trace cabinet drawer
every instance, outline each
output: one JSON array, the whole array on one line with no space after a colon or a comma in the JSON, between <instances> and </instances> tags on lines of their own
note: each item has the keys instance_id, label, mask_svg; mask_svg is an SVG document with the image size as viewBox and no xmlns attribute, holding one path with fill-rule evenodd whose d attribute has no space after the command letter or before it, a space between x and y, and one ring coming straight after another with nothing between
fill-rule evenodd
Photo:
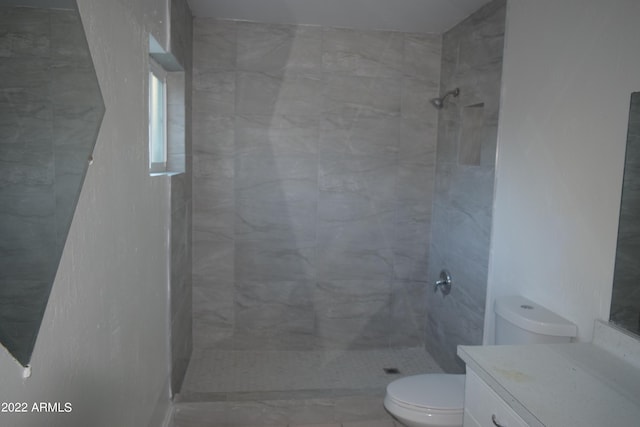
<instances>
[{"instance_id":1,"label":"cabinet drawer","mask_svg":"<svg viewBox=\"0 0 640 427\"><path fill-rule=\"evenodd\" d=\"M528 425L482 380L471 370L467 369L465 388L465 405L464 427L496 427L494 419L498 426L507 427L528 427Z\"/></svg>"}]
</instances>

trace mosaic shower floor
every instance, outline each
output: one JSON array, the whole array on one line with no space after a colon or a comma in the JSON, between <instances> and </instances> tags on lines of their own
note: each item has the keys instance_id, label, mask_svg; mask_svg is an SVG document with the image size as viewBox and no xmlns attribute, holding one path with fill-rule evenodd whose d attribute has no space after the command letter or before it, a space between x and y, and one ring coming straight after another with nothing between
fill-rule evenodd
<instances>
[{"instance_id":1,"label":"mosaic shower floor","mask_svg":"<svg viewBox=\"0 0 640 427\"><path fill-rule=\"evenodd\" d=\"M408 375L443 372L431 356L421 348L401 349L330 351L266 351L256 352L203 350L192 359L181 392L176 398L173 427L231 426L235 427L260 426L295 427L302 426L395 426L394 422L382 406L386 385L395 379ZM386 373L390 369L398 370L398 374Z\"/></svg>"},{"instance_id":2,"label":"mosaic shower floor","mask_svg":"<svg viewBox=\"0 0 640 427\"><path fill-rule=\"evenodd\" d=\"M329 351L225 351L205 350L192 360L188 369L183 387L183 394L195 395L203 393L214 394L222 393L275 392L314 390L358 389L385 388L390 381L397 377L429 372L441 372L440 368L428 353L422 348L400 349ZM387 374L384 369L396 368L401 374Z\"/></svg>"}]
</instances>

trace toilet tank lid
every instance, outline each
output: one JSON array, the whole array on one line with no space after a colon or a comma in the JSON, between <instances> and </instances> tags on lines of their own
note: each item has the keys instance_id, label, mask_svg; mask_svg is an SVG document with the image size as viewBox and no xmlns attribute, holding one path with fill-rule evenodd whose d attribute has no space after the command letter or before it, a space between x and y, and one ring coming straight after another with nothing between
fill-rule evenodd
<instances>
[{"instance_id":1,"label":"toilet tank lid","mask_svg":"<svg viewBox=\"0 0 640 427\"><path fill-rule=\"evenodd\" d=\"M495 313L515 325L525 330L536 333L553 336L575 337L577 334L577 326L566 319L540 305L529 300L521 296L507 296L505 297L497 298L495 302Z\"/></svg>"}]
</instances>

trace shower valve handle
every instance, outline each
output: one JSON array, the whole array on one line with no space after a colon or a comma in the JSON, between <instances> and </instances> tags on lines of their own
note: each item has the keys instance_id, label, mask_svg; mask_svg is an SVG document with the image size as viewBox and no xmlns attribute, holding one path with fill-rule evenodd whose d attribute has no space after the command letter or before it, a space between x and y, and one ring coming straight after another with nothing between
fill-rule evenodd
<instances>
[{"instance_id":1,"label":"shower valve handle","mask_svg":"<svg viewBox=\"0 0 640 427\"><path fill-rule=\"evenodd\" d=\"M440 280L435 281L434 292L437 292L439 288L444 296L448 295L451 291L452 281L450 273L444 268L440 273Z\"/></svg>"}]
</instances>

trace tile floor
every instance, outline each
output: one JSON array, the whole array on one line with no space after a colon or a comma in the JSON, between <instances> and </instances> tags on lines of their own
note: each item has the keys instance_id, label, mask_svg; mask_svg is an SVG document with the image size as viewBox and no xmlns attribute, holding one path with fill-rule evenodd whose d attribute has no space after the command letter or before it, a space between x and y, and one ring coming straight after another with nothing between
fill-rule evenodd
<instances>
[{"instance_id":1,"label":"tile floor","mask_svg":"<svg viewBox=\"0 0 640 427\"><path fill-rule=\"evenodd\" d=\"M252 427L256 426L287 427L400 427L384 409L382 403L387 383L397 378L420 373L443 372L431 357L422 349L404 349L329 351L275 351L255 352L233 351L202 351L194 355L188 369L182 391L176 398L172 427ZM383 368L397 368L401 374L386 374Z\"/></svg>"}]
</instances>

